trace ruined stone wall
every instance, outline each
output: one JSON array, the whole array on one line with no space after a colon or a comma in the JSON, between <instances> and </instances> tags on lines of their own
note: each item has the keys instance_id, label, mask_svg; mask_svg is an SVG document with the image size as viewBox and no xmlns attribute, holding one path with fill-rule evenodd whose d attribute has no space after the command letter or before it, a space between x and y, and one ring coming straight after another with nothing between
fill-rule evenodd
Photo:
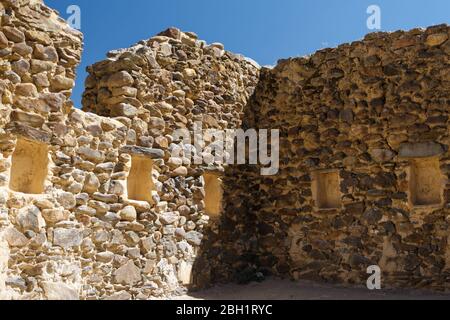
<instances>
[{"instance_id":1,"label":"ruined stone wall","mask_svg":"<svg viewBox=\"0 0 450 320\"><path fill-rule=\"evenodd\" d=\"M363 40L320 51L308 57L283 60L272 70L263 69L259 85L249 107L254 113L253 124L256 128L281 129L280 173L276 176L259 178L260 187L249 210L255 218L257 242L246 265L258 271L292 276L296 279L309 279L353 283L364 285L368 276L366 272L368 265L378 265L382 268L384 285L443 288L448 286L448 273L450 189L450 153L449 107L450 97L450 28L446 25L403 32L370 34ZM245 186L236 192L247 192Z\"/></svg>"},{"instance_id":2,"label":"ruined stone wall","mask_svg":"<svg viewBox=\"0 0 450 320\"><path fill-rule=\"evenodd\" d=\"M194 279L197 286L201 288L220 283L238 282L243 284L252 281L258 281L263 279L265 275L273 274L270 270L259 267L261 258L258 247L258 239L261 232L258 216L261 193L260 188L264 178L258 165L249 164L248 158L249 144L245 146L246 164L225 166L223 177L223 209L219 218L205 232L201 248L201 254L197 258L194 265L194 270L200 271L194 273ZM265 76L266 72L262 71L260 75L259 83L256 87L255 92L244 109L241 127L244 131L257 128L259 113L254 109L256 94L262 90L267 82Z\"/></svg>"},{"instance_id":3,"label":"ruined stone wall","mask_svg":"<svg viewBox=\"0 0 450 320\"><path fill-rule=\"evenodd\" d=\"M125 117L129 118L137 136L132 142L142 147L157 146L166 148L171 141L167 142L164 136L179 128L186 128L193 130L195 122L201 122L204 128L230 129L240 127L245 106L257 83L259 66L252 61L241 56L225 51L223 45L219 43L208 45L193 33L182 33L178 29L172 28L148 40L140 42L131 48L108 52L109 59L98 63L88 68L89 76L86 81L86 89L83 99L83 110L110 117Z\"/></svg>"},{"instance_id":4,"label":"ruined stone wall","mask_svg":"<svg viewBox=\"0 0 450 320\"><path fill-rule=\"evenodd\" d=\"M230 279L228 274L233 271L228 268L216 269L217 255L221 254L223 245L221 232L223 215L227 210L229 194L235 194L237 185L243 183L238 176L229 175L233 167L216 160L209 151L197 152L192 144L179 140L174 134L175 130L184 128L190 131L192 139L195 130L205 139L198 145L205 147L214 143L214 137L206 133L208 129L226 130L240 128L247 117L245 107L259 79L259 66L250 59L224 51L223 45L218 43L207 45L192 33L184 33L172 28L151 39L139 43L129 49L110 52L108 60L96 64L88 68L90 74L86 82L83 104L84 110L107 116L116 116L129 122L130 129L127 143L145 148L154 147L164 150L166 155L165 165L161 166L159 181L163 183L158 201L165 207L160 212L170 211L174 219L170 224L178 228L163 231L163 238L157 241L161 248L156 260L176 255L180 252L180 242L188 231L189 253L184 259L170 259L169 263L178 263L178 270L192 270L191 281L182 275L183 280L192 287L204 287L212 283L213 273L218 274L223 279ZM169 156L176 148L183 150L178 159ZM214 209L208 212L208 197L212 197ZM201 164L195 164L199 158ZM162 231L158 226L154 230Z\"/></svg>"},{"instance_id":5,"label":"ruined stone wall","mask_svg":"<svg viewBox=\"0 0 450 320\"><path fill-rule=\"evenodd\" d=\"M183 145L170 134L177 128L193 128L196 121L206 128L236 128L240 125L244 107L257 82L259 67L252 61L225 51L221 44L207 45L193 34L170 29L158 36L130 48L108 53L108 59L90 67L83 101L85 112L74 108L70 99L75 76L74 69L80 61L82 36L79 32L72 30L51 10L38 1L2 1L3 8L0 38L3 42L0 52L2 101L0 141L1 158L0 217L0 298L10 299L145 299L173 294L193 285L192 269L199 251L204 231L215 217L208 217L205 206L205 170L212 174L216 189L225 168L213 162L208 165L194 165L195 151L193 146ZM179 148L178 157L170 157ZM204 143L211 143L207 136Z\"/></svg>"},{"instance_id":6,"label":"ruined stone wall","mask_svg":"<svg viewBox=\"0 0 450 320\"><path fill-rule=\"evenodd\" d=\"M271 273L302 278L362 283L368 264L380 264L389 283L439 288L445 285L448 265L449 155L448 105L449 101L449 28L445 26L388 34L373 34L358 42L319 52L310 57L285 60L272 70L261 70L252 60L227 52L220 43L208 45L192 33L185 33L173 28L129 48L110 52L107 59L88 68L82 111L73 107L70 96L82 48L82 37L39 0L0 0L0 299L143 299L166 296L192 287L233 280L254 280ZM224 166L203 148L202 153L175 135L175 129L187 128L191 133L200 125L203 129L281 129L281 168L277 176L261 176L259 166L245 165ZM215 143L214 137L202 134L201 147Z\"/></svg>"},{"instance_id":7,"label":"ruined stone wall","mask_svg":"<svg viewBox=\"0 0 450 320\"><path fill-rule=\"evenodd\" d=\"M1 96L0 145L0 234L2 239L0 253L0 285L2 298L41 297L44 290L50 296L53 282L57 285L62 282L79 283L77 279L81 270L80 264L72 263L71 253L63 252L53 241L53 236L72 230L71 222L67 221L67 225L55 225L62 220L61 216L68 217L70 213L64 210L74 207L75 197L63 192L59 177L66 168L55 166L61 164L58 159L76 140L67 134L67 115L73 104L69 100L75 77L75 67L80 61L82 37L78 31L70 29L57 13L47 7L40 1L0 1L1 24L0 37L0 92ZM42 195L30 196L16 191L42 191ZM17 148L17 162L12 163L12 155ZM53 215L59 218L49 219ZM35 180L33 173L38 173Z\"/></svg>"}]
</instances>

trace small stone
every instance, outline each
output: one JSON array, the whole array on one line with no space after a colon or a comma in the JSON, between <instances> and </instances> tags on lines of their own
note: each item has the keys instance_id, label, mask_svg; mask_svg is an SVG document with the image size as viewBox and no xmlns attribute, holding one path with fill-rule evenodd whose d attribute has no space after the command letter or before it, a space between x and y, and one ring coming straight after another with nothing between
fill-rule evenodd
<instances>
[{"instance_id":1,"label":"small stone","mask_svg":"<svg viewBox=\"0 0 450 320\"><path fill-rule=\"evenodd\" d=\"M120 71L110 76L107 82L107 86L110 88L124 87L133 85L134 81L133 77L127 72L125 71Z\"/></svg>"},{"instance_id":2,"label":"small stone","mask_svg":"<svg viewBox=\"0 0 450 320\"><path fill-rule=\"evenodd\" d=\"M95 174L91 173L88 173L86 176L84 183L84 187L83 188L84 192L92 194L93 193L97 191L100 186L100 182Z\"/></svg>"},{"instance_id":3,"label":"small stone","mask_svg":"<svg viewBox=\"0 0 450 320\"><path fill-rule=\"evenodd\" d=\"M224 45L222 43L216 42L211 44L210 43L210 47L216 48L220 50L224 50Z\"/></svg>"},{"instance_id":4,"label":"small stone","mask_svg":"<svg viewBox=\"0 0 450 320\"><path fill-rule=\"evenodd\" d=\"M33 75L33 81L35 85L39 88L45 88L50 86L50 81L49 83L48 77L46 73L38 73L40 74Z\"/></svg>"},{"instance_id":5,"label":"small stone","mask_svg":"<svg viewBox=\"0 0 450 320\"><path fill-rule=\"evenodd\" d=\"M45 123L45 119L43 116L36 114L28 112L24 112L19 110L14 110L11 114L11 119L14 121L20 122L34 128L41 128L44 123Z\"/></svg>"},{"instance_id":6,"label":"small stone","mask_svg":"<svg viewBox=\"0 0 450 320\"><path fill-rule=\"evenodd\" d=\"M112 223L116 223L120 221L120 217L117 213L111 212L107 212L102 218L102 220L108 222Z\"/></svg>"},{"instance_id":7,"label":"small stone","mask_svg":"<svg viewBox=\"0 0 450 320\"><path fill-rule=\"evenodd\" d=\"M120 149L121 153L125 153L135 155L140 155L151 158L152 159L163 159L165 154L164 151L160 149L148 148L133 146L126 146Z\"/></svg>"},{"instance_id":8,"label":"small stone","mask_svg":"<svg viewBox=\"0 0 450 320\"><path fill-rule=\"evenodd\" d=\"M126 255L131 259L139 259L141 257L141 253L139 248L129 248L127 251ZM140 241L136 242L137 243Z\"/></svg>"},{"instance_id":9,"label":"small stone","mask_svg":"<svg viewBox=\"0 0 450 320\"><path fill-rule=\"evenodd\" d=\"M69 249L73 247L77 247L81 245L83 239L82 234L79 229L68 229L58 228L54 230L53 235L53 241L54 245L59 246L65 249Z\"/></svg>"},{"instance_id":10,"label":"small stone","mask_svg":"<svg viewBox=\"0 0 450 320\"><path fill-rule=\"evenodd\" d=\"M47 61L45 61L33 59L31 61L31 70L33 74L44 72L51 72L54 68L55 67L54 63Z\"/></svg>"},{"instance_id":11,"label":"small stone","mask_svg":"<svg viewBox=\"0 0 450 320\"><path fill-rule=\"evenodd\" d=\"M112 180L110 183L109 193L116 196L116 197L125 194L125 193L127 189L126 185L126 181L120 180Z\"/></svg>"},{"instance_id":12,"label":"small stone","mask_svg":"<svg viewBox=\"0 0 450 320\"><path fill-rule=\"evenodd\" d=\"M157 117L151 117L149 123L149 127L153 129L157 129L164 130L166 125L164 119Z\"/></svg>"},{"instance_id":13,"label":"small stone","mask_svg":"<svg viewBox=\"0 0 450 320\"><path fill-rule=\"evenodd\" d=\"M95 244L101 244L106 242L109 241L110 237L108 232L103 230L96 231L92 239Z\"/></svg>"},{"instance_id":14,"label":"small stone","mask_svg":"<svg viewBox=\"0 0 450 320\"><path fill-rule=\"evenodd\" d=\"M65 209L47 209L42 211L42 214L46 222L53 224L63 221L68 219L69 215L69 212L64 210Z\"/></svg>"},{"instance_id":15,"label":"small stone","mask_svg":"<svg viewBox=\"0 0 450 320\"><path fill-rule=\"evenodd\" d=\"M103 263L110 263L114 258L114 253L110 252L101 252L96 255L96 260Z\"/></svg>"},{"instance_id":16,"label":"small stone","mask_svg":"<svg viewBox=\"0 0 450 320\"><path fill-rule=\"evenodd\" d=\"M148 253L152 251L155 247L155 244L152 238L144 238L146 239L141 239L141 243L142 247L146 253Z\"/></svg>"},{"instance_id":17,"label":"small stone","mask_svg":"<svg viewBox=\"0 0 450 320\"><path fill-rule=\"evenodd\" d=\"M187 176L188 174L188 169L186 167L182 166L177 168L173 171L173 174L176 176Z\"/></svg>"},{"instance_id":18,"label":"small stone","mask_svg":"<svg viewBox=\"0 0 450 320\"><path fill-rule=\"evenodd\" d=\"M12 227L10 227L5 230L3 234L3 237L8 243L11 247L23 247L27 245L29 240L28 239L24 234L20 232L16 229Z\"/></svg>"},{"instance_id":19,"label":"small stone","mask_svg":"<svg viewBox=\"0 0 450 320\"><path fill-rule=\"evenodd\" d=\"M69 210L75 207L76 205L76 201L75 197L72 193L66 192L62 192L57 196L57 200L58 202L64 209Z\"/></svg>"},{"instance_id":20,"label":"small stone","mask_svg":"<svg viewBox=\"0 0 450 320\"><path fill-rule=\"evenodd\" d=\"M45 47L39 44L37 44L34 49L34 57L38 59L46 61L57 62L58 60L58 55L55 48L51 47L52 46L46 47Z\"/></svg>"},{"instance_id":21,"label":"small stone","mask_svg":"<svg viewBox=\"0 0 450 320\"><path fill-rule=\"evenodd\" d=\"M81 194L77 194L76 197L77 205L85 205L87 204L90 197L89 198L89 194L85 193L79 193Z\"/></svg>"},{"instance_id":22,"label":"small stone","mask_svg":"<svg viewBox=\"0 0 450 320\"><path fill-rule=\"evenodd\" d=\"M35 30L25 30L25 35L28 40L32 40L31 41L40 43L44 45L48 45L52 44L52 41L50 37L47 33L41 31Z\"/></svg>"},{"instance_id":23,"label":"small stone","mask_svg":"<svg viewBox=\"0 0 450 320\"><path fill-rule=\"evenodd\" d=\"M136 97L138 91L136 88L130 87L120 87L116 88L113 88L112 91L112 95L113 97L120 96Z\"/></svg>"},{"instance_id":24,"label":"small stone","mask_svg":"<svg viewBox=\"0 0 450 320\"><path fill-rule=\"evenodd\" d=\"M35 85L30 83L22 83L24 84L20 84L16 85L15 91L17 95L19 95L27 97L35 97L39 94Z\"/></svg>"},{"instance_id":25,"label":"small stone","mask_svg":"<svg viewBox=\"0 0 450 320\"><path fill-rule=\"evenodd\" d=\"M82 205L76 209L76 213L78 214L85 215L93 217L97 214L95 213L97 213L95 209L90 207L86 205Z\"/></svg>"},{"instance_id":26,"label":"small stone","mask_svg":"<svg viewBox=\"0 0 450 320\"><path fill-rule=\"evenodd\" d=\"M393 49L396 50L415 45L417 42L417 40L415 38L411 37L406 37L404 38L398 39L393 42L392 45Z\"/></svg>"},{"instance_id":27,"label":"small stone","mask_svg":"<svg viewBox=\"0 0 450 320\"><path fill-rule=\"evenodd\" d=\"M119 213L120 216L122 221L127 221L132 222L136 220L137 218L137 214L136 209L132 206L126 206L126 207L122 209Z\"/></svg>"},{"instance_id":28,"label":"small stone","mask_svg":"<svg viewBox=\"0 0 450 320\"><path fill-rule=\"evenodd\" d=\"M12 51L17 54L23 57L27 57L28 56L32 53L33 49L24 43L17 43L19 44L14 44L13 48L12 46Z\"/></svg>"},{"instance_id":29,"label":"small stone","mask_svg":"<svg viewBox=\"0 0 450 320\"><path fill-rule=\"evenodd\" d=\"M54 203L47 199L39 199L35 201L35 205L41 210L50 209L54 208Z\"/></svg>"},{"instance_id":30,"label":"small stone","mask_svg":"<svg viewBox=\"0 0 450 320\"><path fill-rule=\"evenodd\" d=\"M191 231L186 233L185 237L188 242L189 243L193 245L200 246L203 238L203 235L200 233L195 231Z\"/></svg>"},{"instance_id":31,"label":"small stone","mask_svg":"<svg viewBox=\"0 0 450 320\"><path fill-rule=\"evenodd\" d=\"M8 40L3 32L0 32L0 49L4 49L8 47Z\"/></svg>"},{"instance_id":32,"label":"small stone","mask_svg":"<svg viewBox=\"0 0 450 320\"><path fill-rule=\"evenodd\" d=\"M408 136L405 134L390 134L387 139L387 140L389 144L392 148L398 149L400 145L404 142L408 140Z\"/></svg>"},{"instance_id":33,"label":"small stone","mask_svg":"<svg viewBox=\"0 0 450 320\"><path fill-rule=\"evenodd\" d=\"M155 107L158 111L159 110L164 114L171 114L174 109L174 107L170 104L166 102L161 102L156 104L155 103Z\"/></svg>"},{"instance_id":34,"label":"small stone","mask_svg":"<svg viewBox=\"0 0 450 320\"><path fill-rule=\"evenodd\" d=\"M17 43L24 42L25 40L25 36L23 32L15 28L11 27L4 27L2 30L4 34L9 40L14 42Z\"/></svg>"},{"instance_id":35,"label":"small stone","mask_svg":"<svg viewBox=\"0 0 450 320\"><path fill-rule=\"evenodd\" d=\"M184 229L185 228L176 228L175 231L175 236L176 236L181 239L184 239L186 237L186 233Z\"/></svg>"},{"instance_id":36,"label":"small stone","mask_svg":"<svg viewBox=\"0 0 450 320\"><path fill-rule=\"evenodd\" d=\"M340 120L348 123L352 123L354 119L354 115L352 110L350 109L345 109L341 111L339 115Z\"/></svg>"},{"instance_id":37,"label":"small stone","mask_svg":"<svg viewBox=\"0 0 450 320\"><path fill-rule=\"evenodd\" d=\"M5 79L9 80L11 83L15 84L19 84L21 82L21 78L18 74L13 71L7 71L3 73L5 74L4 75Z\"/></svg>"},{"instance_id":38,"label":"small stone","mask_svg":"<svg viewBox=\"0 0 450 320\"><path fill-rule=\"evenodd\" d=\"M183 159L176 157L170 157L167 163L171 168L175 168L179 167L183 165Z\"/></svg>"},{"instance_id":39,"label":"small stone","mask_svg":"<svg viewBox=\"0 0 450 320\"><path fill-rule=\"evenodd\" d=\"M438 33L436 34L432 34L428 36L426 40L426 44L429 46L438 46L442 44L446 41L448 40L448 34L446 33Z\"/></svg>"},{"instance_id":40,"label":"small stone","mask_svg":"<svg viewBox=\"0 0 450 320\"><path fill-rule=\"evenodd\" d=\"M163 224L168 225L173 224L179 220L179 214L175 212L164 212L166 213L162 213L159 217L159 219Z\"/></svg>"},{"instance_id":41,"label":"small stone","mask_svg":"<svg viewBox=\"0 0 450 320\"><path fill-rule=\"evenodd\" d=\"M68 301L79 300L79 294L77 289L73 286L64 283L50 282L42 282L42 286L44 290L45 295L48 300L55 300Z\"/></svg>"},{"instance_id":42,"label":"small stone","mask_svg":"<svg viewBox=\"0 0 450 320\"><path fill-rule=\"evenodd\" d=\"M179 98L184 99L186 95L186 92L182 90L175 90L173 93L174 96Z\"/></svg>"},{"instance_id":43,"label":"small stone","mask_svg":"<svg viewBox=\"0 0 450 320\"><path fill-rule=\"evenodd\" d=\"M52 111L56 112L61 111L66 100L66 98L63 93L41 93L40 96L44 101L48 104Z\"/></svg>"},{"instance_id":44,"label":"small stone","mask_svg":"<svg viewBox=\"0 0 450 320\"><path fill-rule=\"evenodd\" d=\"M182 34L182 32L177 28L172 27L158 34L158 36L169 37L167 38L178 39L178 40L181 38Z\"/></svg>"},{"instance_id":45,"label":"small stone","mask_svg":"<svg viewBox=\"0 0 450 320\"><path fill-rule=\"evenodd\" d=\"M107 213L110 209L110 205L106 203L99 201L94 200L90 200L88 204L89 204L90 207L95 209L97 214L99 215L103 215Z\"/></svg>"},{"instance_id":46,"label":"small stone","mask_svg":"<svg viewBox=\"0 0 450 320\"><path fill-rule=\"evenodd\" d=\"M132 299L132 295L129 293L125 291L121 291L116 293L115 293L106 298L105 299L105 300L110 301L127 301Z\"/></svg>"},{"instance_id":47,"label":"small stone","mask_svg":"<svg viewBox=\"0 0 450 320\"><path fill-rule=\"evenodd\" d=\"M26 283L24 279L22 277L18 276L19 277L11 277L7 278L5 282L7 286L14 287L12 288L17 288L21 290L25 290L26 288Z\"/></svg>"},{"instance_id":48,"label":"small stone","mask_svg":"<svg viewBox=\"0 0 450 320\"><path fill-rule=\"evenodd\" d=\"M168 43L162 43L160 46L160 54L163 56L168 56L172 55L172 46Z\"/></svg>"},{"instance_id":49,"label":"small stone","mask_svg":"<svg viewBox=\"0 0 450 320\"><path fill-rule=\"evenodd\" d=\"M188 205L183 205L179 207L178 210L182 216L187 216L191 214L191 210Z\"/></svg>"},{"instance_id":50,"label":"small stone","mask_svg":"<svg viewBox=\"0 0 450 320\"><path fill-rule=\"evenodd\" d=\"M115 117L122 117L120 116L132 118L136 116L138 109L133 106L129 104L123 103L121 103L116 105L111 108L111 115Z\"/></svg>"},{"instance_id":51,"label":"small stone","mask_svg":"<svg viewBox=\"0 0 450 320\"><path fill-rule=\"evenodd\" d=\"M91 148L86 147L82 147L77 150L77 153L81 156L86 160L91 161L95 163L100 163L104 161L105 160L105 156L103 152L91 149Z\"/></svg>"},{"instance_id":52,"label":"small stone","mask_svg":"<svg viewBox=\"0 0 450 320\"><path fill-rule=\"evenodd\" d=\"M370 225L374 225L376 224L382 219L383 215L381 211L377 209L368 209L363 215L363 219L367 221Z\"/></svg>"},{"instance_id":53,"label":"small stone","mask_svg":"<svg viewBox=\"0 0 450 320\"><path fill-rule=\"evenodd\" d=\"M127 199L127 204L133 206L135 209L136 207L137 212L141 213L150 211L151 209L151 205L146 201L139 201Z\"/></svg>"},{"instance_id":54,"label":"small stone","mask_svg":"<svg viewBox=\"0 0 450 320\"><path fill-rule=\"evenodd\" d=\"M395 157L395 153L390 150L386 149L373 149L369 151L370 154L375 161L379 163L389 162L390 161Z\"/></svg>"},{"instance_id":55,"label":"small stone","mask_svg":"<svg viewBox=\"0 0 450 320\"><path fill-rule=\"evenodd\" d=\"M183 76L187 79L193 79L197 74L195 70L194 69L186 68L183 72Z\"/></svg>"},{"instance_id":56,"label":"small stone","mask_svg":"<svg viewBox=\"0 0 450 320\"><path fill-rule=\"evenodd\" d=\"M13 71L17 73L18 75L23 76L27 74L29 72L30 68L30 64L27 60L23 59L22 59L12 63L11 67Z\"/></svg>"},{"instance_id":57,"label":"small stone","mask_svg":"<svg viewBox=\"0 0 450 320\"><path fill-rule=\"evenodd\" d=\"M56 75L58 76L52 77L51 82L51 88L56 91L70 90L74 87L75 83L73 79L68 78L61 75Z\"/></svg>"},{"instance_id":58,"label":"small stone","mask_svg":"<svg viewBox=\"0 0 450 320\"><path fill-rule=\"evenodd\" d=\"M98 193L98 192L93 194L93 198L96 200L101 201L107 203L114 204L112 203L117 203L119 200L118 196L114 194L106 194Z\"/></svg>"},{"instance_id":59,"label":"small stone","mask_svg":"<svg viewBox=\"0 0 450 320\"><path fill-rule=\"evenodd\" d=\"M399 157L404 158L424 158L437 156L442 154L445 152L444 148L440 144L433 142L422 142L418 143L404 143L400 145Z\"/></svg>"},{"instance_id":60,"label":"small stone","mask_svg":"<svg viewBox=\"0 0 450 320\"><path fill-rule=\"evenodd\" d=\"M124 265L115 271L114 276L115 282L120 284L129 285L133 285L137 283L142 280L141 274L141 270L135 265L133 261L130 260Z\"/></svg>"},{"instance_id":61,"label":"small stone","mask_svg":"<svg viewBox=\"0 0 450 320\"><path fill-rule=\"evenodd\" d=\"M17 217L17 221L23 231L31 230L38 233L44 228L46 224L38 207L34 206L27 207L20 209Z\"/></svg>"}]
</instances>

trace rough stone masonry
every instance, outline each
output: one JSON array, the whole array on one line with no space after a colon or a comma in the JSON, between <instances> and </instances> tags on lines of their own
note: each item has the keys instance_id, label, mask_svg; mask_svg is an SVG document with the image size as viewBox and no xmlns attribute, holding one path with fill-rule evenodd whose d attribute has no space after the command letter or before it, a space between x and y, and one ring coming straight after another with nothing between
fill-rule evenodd
<instances>
[{"instance_id":1,"label":"rough stone masonry","mask_svg":"<svg viewBox=\"0 0 450 320\"><path fill-rule=\"evenodd\" d=\"M226 270L239 270L237 281L244 276L254 279L260 274L278 274L293 278L366 285L368 266L377 265L382 269L382 286L430 288L447 291L450 286L450 219L450 153L449 107L450 99L450 27L445 25L402 32L369 34L365 39L331 49L322 50L308 57L283 60L274 68L262 70L259 83L247 107L246 127L280 130L280 173L271 177L258 176L256 171L248 167L241 170L248 182L235 185L231 201L227 199L223 228L228 250L222 251L220 266L212 268L214 279L220 279ZM201 262L214 261L215 251ZM249 197L243 202L238 201L240 197Z\"/></svg>"},{"instance_id":2,"label":"rough stone masonry","mask_svg":"<svg viewBox=\"0 0 450 320\"><path fill-rule=\"evenodd\" d=\"M221 43L206 44L194 34L173 28L129 48L108 52L107 59L89 67L82 111L74 107L70 97L82 49L82 36L39 0L1 0L0 7L0 299L146 299L175 295L189 288L204 287L218 282L254 280L272 274L300 279L365 284L367 265L381 265L385 285L447 289L450 264L449 222L450 195L449 174L450 27L440 26L406 32L370 34L364 40L317 52L310 57L282 60L275 69L260 68L253 60L225 51ZM281 130L281 167L278 176L261 176L257 165L195 165L195 157L209 157L174 137L174 131L181 128L193 130L197 122L205 129L261 128ZM215 142L213 137L205 137L205 146Z\"/></svg>"}]
</instances>

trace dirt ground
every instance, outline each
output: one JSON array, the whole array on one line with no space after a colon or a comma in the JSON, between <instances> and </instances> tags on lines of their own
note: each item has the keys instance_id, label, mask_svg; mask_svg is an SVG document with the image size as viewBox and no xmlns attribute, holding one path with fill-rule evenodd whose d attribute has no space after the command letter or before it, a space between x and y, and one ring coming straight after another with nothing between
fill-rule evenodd
<instances>
[{"instance_id":1,"label":"dirt ground","mask_svg":"<svg viewBox=\"0 0 450 320\"><path fill-rule=\"evenodd\" d=\"M450 300L450 292L446 293L441 293L426 291L400 290L379 290L371 291L366 288L361 287L357 288L346 288L338 286L326 285L303 281L304 282L294 282L287 280L270 279L261 283L252 283L248 285L240 285L232 284L219 286L203 291L190 293L186 295L174 298L174 300Z\"/></svg>"}]
</instances>

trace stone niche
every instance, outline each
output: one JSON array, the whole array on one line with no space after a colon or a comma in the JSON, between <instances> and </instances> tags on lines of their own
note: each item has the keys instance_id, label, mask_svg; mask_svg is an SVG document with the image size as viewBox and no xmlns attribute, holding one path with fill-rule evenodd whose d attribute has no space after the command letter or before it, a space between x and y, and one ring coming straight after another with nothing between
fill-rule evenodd
<instances>
[{"instance_id":1,"label":"stone niche","mask_svg":"<svg viewBox=\"0 0 450 320\"><path fill-rule=\"evenodd\" d=\"M317 171L312 173L312 188L313 198L315 203L315 207L320 210L324 210L341 209L342 203L340 188L340 178L339 171L335 170L325 170L323 171Z\"/></svg>"},{"instance_id":2,"label":"stone niche","mask_svg":"<svg viewBox=\"0 0 450 320\"><path fill-rule=\"evenodd\" d=\"M218 175L208 173L203 175L205 186L205 210L208 215L212 217L217 217L221 215L222 211L223 189L222 184L222 180Z\"/></svg>"},{"instance_id":3,"label":"stone niche","mask_svg":"<svg viewBox=\"0 0 450 320\"><path fill-rule=\"evenodd\" d=\"M18 138L15 150L12 156L12 161L10 181L9 188L14 191L29 194L42 194L44 191L44 184L48 174L48 166L49 162L48 153L48 147L46 144Z\"/></svg>"},{"instance_id":4,"label":"stone niche","mask_svg":"<svg viewBox=\"0 0 450 320\"><path fill-rule=\"evenodd\" d=\"M415 207L432 206L437 206L442 205L443 199L443 177L440 169L439 158L423 158L421 159L414 159L410 160L410 168L409 189L411 205Z\"/></svg>"},{"instance_id":5,"label":"stone niche","mask_svg":"<svg viewBox=\"0 0 450 320\"><path fill-rule=\"evenodd\" d=\"M130 171L127 182L128 199L132 200L141 201L146 201L153 204L152 193L155 189L155 187L152 175L153 167L153 160L149 158L141 156L133 155L131 162L132 162Z\"/></svg>"}]
</instances>

